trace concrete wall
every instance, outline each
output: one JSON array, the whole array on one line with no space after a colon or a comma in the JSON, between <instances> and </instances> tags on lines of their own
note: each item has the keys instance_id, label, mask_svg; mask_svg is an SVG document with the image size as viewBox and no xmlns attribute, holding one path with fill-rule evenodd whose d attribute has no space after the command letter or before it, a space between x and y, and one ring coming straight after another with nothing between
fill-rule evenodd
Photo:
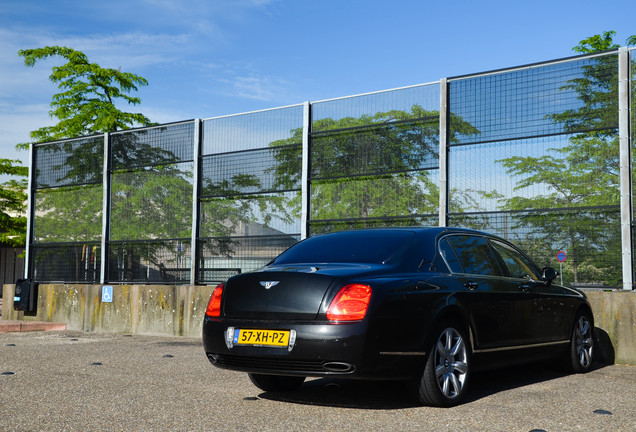
<instances>
[{"instance_id":1,"label":"concrete wall","mask_svg":"<svg viewBox=\"0 0 636 432\"><path fill-rule=\"evenodd\" d=\"M54 284L39 284L37 316L28 316L24 313L13 310L14 285L7 284L4 287L3 320L14 320L58 322L66 323L68 330L73 330L130 334L167 335L197 337L201 335L203 318L207 304L214 287L183 285L176 286L164 285L113 285L113 302L102 302L102 285Z\"/></svg>"},{"instance_id":2,"label":"concrete wall","mask_svg":"<svg viewBox=\"0 0 636 432\"><path fill-rule=\"evenodd\" d=\"M614 291L610 292L594 291L586 293L593 310L597 332L596 337L600 353L606 361L611 363L636 365L636 291Z\"/></svg>"},{"instance_id":3,"label":"concrete wall","mask_svg":"<svg viewBox=\"0 0 636 432\"><path fill-rule=\"evenodd\" d=\"M132 334L165 335L200 337L203 318L207 304L214 287L183 285L176 286L158 285L113 285L113 303L102 303L102 285L41 284L39 288L38 311L36 316L29 316L13 310L14 285L6 284L4 288L5 299L2 314L3 320L30 320L66 323L68 330ZM597 331L597 352L603 362L623 364L636 364L636 291L592 291L586 293L593 309Z\"/></svg>"}]
</instances>

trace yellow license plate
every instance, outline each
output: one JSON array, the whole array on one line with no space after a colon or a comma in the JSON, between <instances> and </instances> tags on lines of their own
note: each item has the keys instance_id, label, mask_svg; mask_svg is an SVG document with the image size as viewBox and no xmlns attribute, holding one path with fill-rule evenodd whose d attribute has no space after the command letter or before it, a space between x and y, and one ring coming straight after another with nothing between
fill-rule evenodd
<instances>
[{"instance_id":1,"label":"yellow license plate","mask_svg":"<svg viewBox=\"0 0 636 432\"><path fill-rule=\"evenodd\" d=\"M245 329L235 329L233 343L239 345L271 346L287 347L289 343L289 337L290 333L289 331L277 330Z\"/></svg>"}]
</instances>

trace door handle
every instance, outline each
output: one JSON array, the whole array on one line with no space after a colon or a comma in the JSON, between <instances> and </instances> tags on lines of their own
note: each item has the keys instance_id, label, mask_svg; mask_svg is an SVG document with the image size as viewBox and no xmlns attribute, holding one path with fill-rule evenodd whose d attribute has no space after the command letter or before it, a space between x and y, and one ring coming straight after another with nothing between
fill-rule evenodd
<instances>
[{"instance_id":1,"label":"door handle","mask_svg":"<svg viewBox=\"0 0 636 432\"><path fill-rule=\"evenodd\" d=\"M476 282L472 281L469 281L464 284L464 286L467 288L472 291L478 288L478 284Z\"/></svg>"},{"instance_id":2,"label":"door handle","mask_svg":"<svg viewBox=\"0 0 636 432\"><path fill-rule=\"evenodd\" d=\"M519 285L519 289L524 292L526 292L530 291L531 287L530 285L526 284L521 284L523 285Z\"/></svg>"}]
</instances>

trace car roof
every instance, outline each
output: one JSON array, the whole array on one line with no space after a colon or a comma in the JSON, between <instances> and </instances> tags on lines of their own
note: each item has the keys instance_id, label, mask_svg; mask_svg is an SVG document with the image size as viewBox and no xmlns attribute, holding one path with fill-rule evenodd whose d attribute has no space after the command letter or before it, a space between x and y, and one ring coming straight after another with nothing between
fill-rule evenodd
<instances>
[{"instance_id":1,"label":"car roof","mask_svg":"<svg viewBox=\"0 0 636 432\"><path fill-rule=\"evenodd\" d=\"M427 236L436 237L441 234L452 233L466 233L496 237L498 237L485 232L466 228L456 227L423 226L415 226L413 227L382 227L366 228L338 231L322 234L319 235L334 235L346 233L358 233L388 231L414 232L423 234Z\"/></svg>"}]
</instances>

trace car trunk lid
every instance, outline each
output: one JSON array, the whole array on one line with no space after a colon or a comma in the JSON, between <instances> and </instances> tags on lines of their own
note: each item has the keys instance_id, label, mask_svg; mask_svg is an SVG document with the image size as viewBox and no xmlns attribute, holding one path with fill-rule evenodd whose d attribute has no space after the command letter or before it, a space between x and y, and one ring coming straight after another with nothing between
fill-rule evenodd
<instances>
[{"instance_id":1,"label":"car trunk lid","mask_svg":"<svg viewBox=\"0 0 636 432\"><path fill-rule=\"evenodd\" d=\"M268 272L266 273L252 273L238 276L231 279L226 285L224 292L224 312L226 317L237 318L276 319L315 319L319 311L323 299L334 279L332 276L307 273L294 273Z\"/></svg>"},{"instance_id":2,"label":"car trunk lid","mask_svg":"<svg viewBox=\"0 0 636 432\"><path fill-rule=\"evenodd\" d=\"M225 318L273 319L315 319L320 312L323 301L329 293L332 286L336 289L340 286L337 280L369 272L370 267L361 265L324 265L322 266L287 266L283 268L266 268L261 271L239 275L232 278L225 283L223 308Z\"/></svg>"}]
</instances>

